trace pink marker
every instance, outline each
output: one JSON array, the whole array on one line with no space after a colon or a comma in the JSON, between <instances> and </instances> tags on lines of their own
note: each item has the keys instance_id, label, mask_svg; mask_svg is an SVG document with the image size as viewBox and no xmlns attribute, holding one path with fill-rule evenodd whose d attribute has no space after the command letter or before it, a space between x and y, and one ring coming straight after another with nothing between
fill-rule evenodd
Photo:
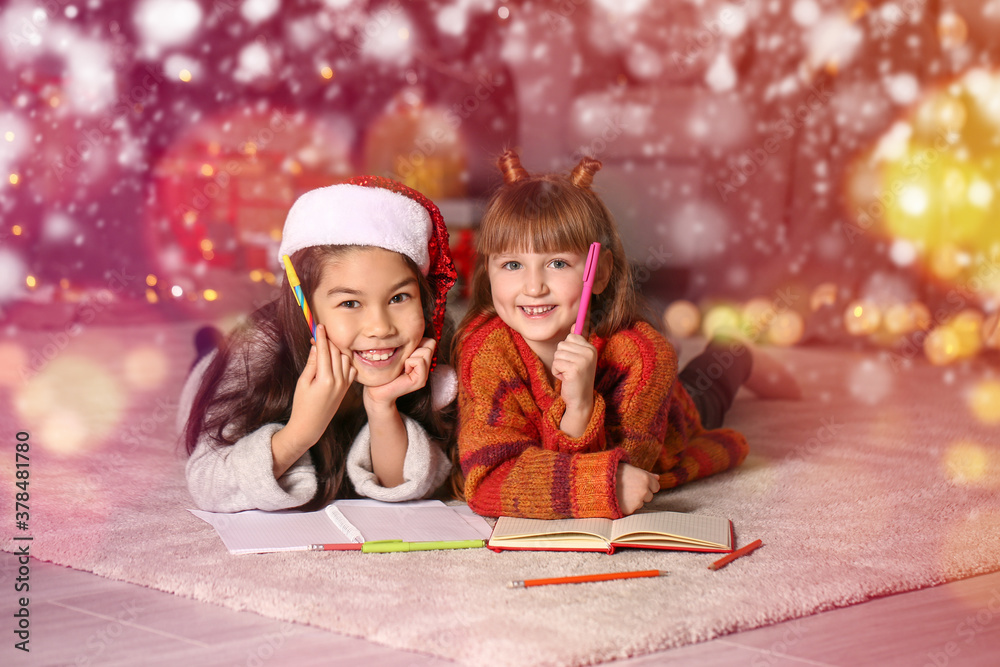
<instances>
[{"instance_id":1,"label":"pink marker","mask_svg":"<svg viewBox=\"0 0 1000 667\"><path fill-rule=\"evenodd\" d=\"M572 333L582 335L586 319L590 299L595 279L601 244L598 242L593 242L589 249L583 277L583 287L578 314Z\"/></svg>"}]
</instances>

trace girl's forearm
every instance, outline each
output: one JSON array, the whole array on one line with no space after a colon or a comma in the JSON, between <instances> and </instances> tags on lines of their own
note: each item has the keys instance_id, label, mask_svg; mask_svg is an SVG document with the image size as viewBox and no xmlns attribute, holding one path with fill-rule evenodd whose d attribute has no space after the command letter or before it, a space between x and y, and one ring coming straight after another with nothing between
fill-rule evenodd
<instances>
[{"instance_id":1,"label":"girl's forearm","mask_svg":"<svg viewBox=\"0 0 1000 667\"><path fill-rule=\"evenodd\" d=\"M408 445L408 437L405 424L394 402L388 405L375 405L365 401L365 407L368 417L371 440L371 455L373 471L380 485L389 488L404 483L403 467Z\"/></svg>"},{"instance_id":2,"label":"girl's forearm","mask_svg":"<svg viewBox=\"0 0 1000 667\"><path fill-rule=\"evenodd\" d=\"M287 425L272 435L271 446L273 465L273 471L275 479L279 479L314 443L307 443L301 438L296 435L294 430Z\"/></svg>"},{"instance_id":3,"label":"girl's forearm","mask_svg":"<svg viewBox=\"0 0 1000 667\"><path fill-rule=\"evenodd\" d=\"M567 405L566 409L560 421L560 430L569 436L574 438L578 438L584 434L593 415L594 406L592 402L589 407L578 407Z\"/></svg>"}]
</instances>

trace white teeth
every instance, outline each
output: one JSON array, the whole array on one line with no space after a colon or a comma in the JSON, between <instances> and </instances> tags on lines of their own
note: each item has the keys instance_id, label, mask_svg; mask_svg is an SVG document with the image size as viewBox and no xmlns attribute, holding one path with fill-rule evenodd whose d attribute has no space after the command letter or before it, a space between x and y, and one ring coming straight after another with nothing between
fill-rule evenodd
<instances>
[{"instance_id":1,"label":"white teeth","mask_svg":"<svg viewBox=\"0 0 1000 667\"><path fill-rule=\"evenodd\" d=\"M381 361L389 359L392 355L391 352L360 351L359 354L361 356L365 359L371 361Z\"/></svg>"},{"instance_id":2,"label":"white teeth","mask_svg":"<svg viewBox=\"0 0 1000 667\"><path fill-rule=\"evenodd\" d=\"M552 310L554 306L528 307L522 306L522 308L526 314L531 315L538 315Z\"/></svg>"}]
</instances>

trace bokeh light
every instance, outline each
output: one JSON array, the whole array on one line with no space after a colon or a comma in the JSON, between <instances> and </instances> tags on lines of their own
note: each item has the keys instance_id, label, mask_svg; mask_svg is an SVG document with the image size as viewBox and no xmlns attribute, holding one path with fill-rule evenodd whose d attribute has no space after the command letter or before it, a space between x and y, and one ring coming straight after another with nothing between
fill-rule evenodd
<instances>
[{"instance_id":1,"label":"bokeh light","mask_svg":"<svg viewBox=\"0 0 1000 667\"><path fill-rule=\"evenodd\" d=\"M701 322L701 313L697 306L690 301L679 300L672 303L666 310L663 317L665 326L670 333L681 338L687 338L694 335L699 329Z\"/></svg>"},{"instance_id":2,"label":"bokeh light","mask_svg":"<svg viewBox=\"0 0 1000 667\"><path fill-rule=\"evenodd\" d=\"M19 384L22 380L21 373L27 369L28 363L28 356L23 347L17 343L11 342L2 342L0 345L0 387L13 387Z\"/></svg>"},{"instance_id":3,"label":"bokeh light","mask_svg":"<svg viewBox=\"0 0 1000 667\"><path fill-rule=\"evenodd\" d=\"M974 416L983 424L992 425L1000 424L1000 380L984 380L974 384L968 394L967 399L969 407Z\"/></svg>"},{"instance_id":4,"label":"bokeh light","mask_svg":"<svg viewBox=\"0 0 1000 667\"><path fill-rule=\"evenodd\" d=\"M993 486L997 485L999 471L996 465L996 453L978 443L966 441L962 441L952 445L946 450L943 461L945 475L949 482L958 486Z\"/></svg>"},{"instance_id":5,"label":"bokeh light","mask_svg":"<svg viewBox=\"0 0 1000 667\"><path fill-rule=\"evenodd\" d=\"M120 422L125 407L126 399L121 387L101 364L83 357L62 353L43 366L38 373L16 390L13 402L20 418L39 444L46 450L65 455L86 453L99 446Z\"/></svg>"},{"instance_id":6,"label":"bokeh light","mask_svg":"<svg viewBox=\"0 0 1000 667\"><path fill-rule=\"evenodd\" d=\"M959 359L960 341L958 336L950 327L941 326L930 331L924 341L924 351L927 358L933 365L947 365Z\"/></svg>"},{"instance_id":7,"label":"bokeh light","mask_svg":"<svg viewBox=\"0 0 1000 667\"><path fill-rule=\"evenodd\" d=\"M877 332L881 321L881 313L878 307L874 302L866 300L857 300L849 303L844 313L844 322L846 330L851 334L857 336L868 335Z\"/></svg>"},{"instance_id":8,"label":"bokeh light","mask_svg":"<svg viewBox=\"0 0 1000 667\"><path fill-rule=\"evenodd\" d=\"M124 359L124 376L126 380L133 388L141 390L152 390L161 386L168 373L168 361L160 348L149 345L145 345L129 350Z\"/></svg>"},{"instance_id":9,"label":"bokeh light","mask_svg":"<svg viewBox=\"0 0 1000 667\"><path fill-rule=\"evenodd\" d=\"M703 334L710 339L718 335L735 332L739 330L742 321L741 312L732 306L726 305L713 306L705 315L702 325Z\"/></svg>"},{"instance_id":10,"label":"bokeh light","mask_svg":"<svg viewBox=\"0 0 1000 667\"><path fill-rule=\"evenodd\" d=\"M804 332L805 324L803 317L797 312L788 310L777 314L771 323L768 333L768 340L772 343L776 345L785 347L794 345L800 341Z\"/></svg>"}]
</instances>

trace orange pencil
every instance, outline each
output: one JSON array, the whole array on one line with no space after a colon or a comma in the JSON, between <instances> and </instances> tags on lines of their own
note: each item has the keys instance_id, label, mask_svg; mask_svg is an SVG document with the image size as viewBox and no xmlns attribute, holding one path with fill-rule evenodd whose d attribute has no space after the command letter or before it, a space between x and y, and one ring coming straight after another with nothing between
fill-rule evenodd
<instances>
[{"instance_id":1,"label":"orange pencil","mask_svg":"<svg viewBox=\"0 0 1000 667\"><path fill-rule=\"evenodd\" d=\"M718 570L734 560L749 553L762 546L762 541L759 539L716 561L707 567L712 570Z\"/></svg>"},{"instance_id":2,"label":"orange pencil","mask_svg":"<svg viewBox=\"0 0 1000 667\"><path fill-rule=\"evenodd\" d=\"M544 585L593 582L622 579L667 576L669 572L657 570L650 570L646 571L638 571L575 576L518 581L512 581L507 584L507 588L523 588Z\"/></svg>"}]
</instances>

